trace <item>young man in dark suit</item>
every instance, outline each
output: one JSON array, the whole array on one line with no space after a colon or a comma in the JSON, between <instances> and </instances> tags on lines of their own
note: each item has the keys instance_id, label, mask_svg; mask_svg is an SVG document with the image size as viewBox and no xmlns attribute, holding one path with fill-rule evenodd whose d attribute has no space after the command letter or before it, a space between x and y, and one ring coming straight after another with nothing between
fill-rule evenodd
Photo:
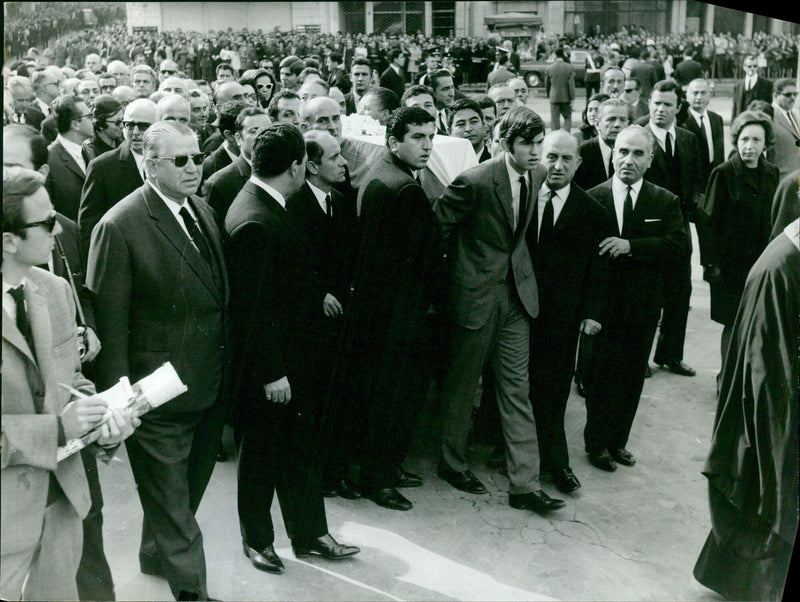
<instances>
[{"instance_id":1,"label":"young man in dark suit","mask_svg":"<svg viewBox=\"0 0 800 602\"><path fill-rule=\"evenodd\" d=\"M755 55L748 55L744 58L743 65L745 74L745 78L735 83L732 97L733 101L733 105L731 117L731 123L737 115L745 110L753 100L762 100L768 103L772 101L772 81L759 75L757 59Z\"/></svg>"},{"instance_id":2,"label":"young man in dark suit","mask_svg":"<svg viewBox=\"0 0 800 602\"><path fill-rule=\"evenodd\" d=\"M546 180L535 194L537 208L526 236L538 287L539 315L531 321L530 352L530 398L536 422L540 467L540 480L550 479L562 493L569 493L579 488L580 483L570 467L567 443L564 427L564 418L574 366L579 332L591 338L602 329L601 317L608 292L604 263L597 260L598 244L610 230L604 210L594 199L571 181L580 162L577 140L567 132L555 130L545 136L542 149L542 162L547 170Z\"/></svg>"},{"instance_id":3,"label":"young man in dark suit","mask_svg":"<svg viewBox=\"0 0 800 602\"><path fill-rule=\"evenodd\" d=\"M405 90L405 68L407 57L405 53L399 48L391 48L387 54L387 59L390 63L388 68L380 75L380 86L392 90L401 99Z\"/></svg>"},{"instance_id":4,"label":"young man in dark suit","mask_svg":"<svg viewBox=\"0 0 800 602\"><path fill-rule=\"evenodd\" d=\"M686 94L689 105L686 117L680 126L695 134L698 146L698 195L704 195L706 186L711 172L715 167L725 161L723 120L720 115L708 109L711 94L708 82L701 78L690 81L686 89Z\"/></svg>"},{"instance_id":5,"label":"young man in dark suit","mask_svg":"<svg viewBox=\"0 0 800 602\"><path fill-rule=\"evenodd\" d=\"M686 247L687 239L679 199L672 193L642 179L653 158L656 141L648 129L634 125L626 128L617 136L613 157L615 173L611 179L588 191L604 208L616 229L615 233L601 241L598 253L608 261L610 296L606 304L607 310L600 321L602 328L595 336L587 386L587 421L584 433L585 447L591 463L602 470L615 471L618 462L630 467L635 464L635 458L626 447L643 386L647 364L661 304L662 277L665 267L673 263Z\"/></svg>"},{"instance_id":6,"label":"young man in dark suit","mask_svg":"<svg viewBox=\"0 0 800 602\"><path fill-rule=\"evenodd\" d=\"M277 490L285 524L295 555L302 558L313 552L329 559L340 559L360 552L357 547L339 544L329 535L321 489L322 449L318 435L327 416L327 383L319 366L322 356L318 335L323 329L325 293L311 243L301 224L286 209L286 201L304 182L306 153L303 138L295 126L275 124L261 130L254 143L252 175L233 202L226 216L226 254L231 275L234 358L233 393L245 415L238 476L238 508L244 553L258 570L281 574L285 567L273 548L274 532L269 510Z\"/></svg>"},{"instance_id":7,"label":"young man in dark suit","mask_svg":"<svg viewBox=\"0 0 800 602\"><path fill-rule=\"evenodd\" d=\"M98 387L111 387L124 375L134 382L170 361L189 391L142 416L142 425L126 445L144 516L139 556L141 572L165 577L177 599L207 599L206 572L202 533L194 516L213 470L227 406L228 324L228 285L221 238L209 206L194 194L200 183L201 155L196 136L187 124L168 120L148 127L142 142L147 182L109 210L94 228L88 261L87 283L95 295L95 315L104 351L96 359Z\"/></svg>"},{"instance_id":8,"label":"young man in dark suit","mask_svg":"<svg viewBox=\"0 0 800 602\"><path fill-rule=\"evenodd\" d=\"M205 159L202 166L202 174L203 182L206 182L211 175L229 165L239 156L240 150L234 137L236 119L240 112L249 106L240 101L232 101L222 105L218 120L218 129L223 139L222 143L212 152Z\"/></svg>"}]
</instances>

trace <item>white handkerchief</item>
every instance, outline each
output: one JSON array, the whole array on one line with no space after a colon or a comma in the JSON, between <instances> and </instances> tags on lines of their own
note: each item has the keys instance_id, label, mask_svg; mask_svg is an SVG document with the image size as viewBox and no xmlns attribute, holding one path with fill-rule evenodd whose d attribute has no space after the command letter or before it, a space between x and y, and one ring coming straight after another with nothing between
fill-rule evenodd
<instances>
[{"instance_id":1,"label":"white handkerchief","mask_svg":"<svg viewBox=\"0 0 800 602\"><path fill-rule=\"evenodd\" d=\"M655 218L651 219L644 219L644 222L654 222L663 221L659 218Z\"/></svg>"}]
</instances>

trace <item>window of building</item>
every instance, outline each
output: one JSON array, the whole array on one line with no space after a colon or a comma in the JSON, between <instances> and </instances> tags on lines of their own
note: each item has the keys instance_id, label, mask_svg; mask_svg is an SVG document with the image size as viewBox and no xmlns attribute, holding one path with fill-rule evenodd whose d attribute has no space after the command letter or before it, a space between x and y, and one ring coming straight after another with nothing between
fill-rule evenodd
<instances>
[{"instance_id":1,"label":"window of building","mask_svg":"<svg viewBox=\"0 0 800 602\"><path fill-rule=\"evenodd\" d=\"M364 33L366 30L366 20L365 3L358 1L348 1L340 3L342 29L344 33L355 34Z\"/></svg>"},{"instance_id":2,"label":"window of building","mask_svg":"<svg viewBox=\"0 0 800 602\"><path fill-rule=\"evenodd\" d=\"M424 33L424 2L420 1L401 2L397 1L388 1L384 2L373 2L374 33L399 34L409 34Z\"/></svg>"},{"instance_id":3,"label":"window of building","mask_svg":"<svg viewBox=\"0 0 800 602\"><path fill-rule=\"evenodd\" d=\"M455 27L455 2L441 1L443 2L432 2L432 32L433 36L449 36L454 33Z\"/></svg>"},{"instance_id":4,"label":"window of building","mask_svg":"<svg viewBox=\"0 0 800 602\"><path fill-rule=\"evenodd\" d=\"M642 27L653 34L663 34L668 32L670 14L670 6L667 0L570 0L565 3L565 33L578 35L582 33L593 34L609 34L617 32L623 27L633 26Z\"/></svg>"}]
</instances>

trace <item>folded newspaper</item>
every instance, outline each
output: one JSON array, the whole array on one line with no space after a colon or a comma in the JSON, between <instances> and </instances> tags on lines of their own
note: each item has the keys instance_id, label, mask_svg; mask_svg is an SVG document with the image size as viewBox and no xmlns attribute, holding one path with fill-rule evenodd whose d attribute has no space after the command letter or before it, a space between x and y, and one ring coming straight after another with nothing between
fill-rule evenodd
<instances>
[{"instance_id":1,"label":"folded newspaper","mask_svg":"<svg viewBox=\"0 0 800 602\"><path fill-rule=\"evenodd\" d=\"M132 416L137 417L175 398L188 390L187 386L183 383L171 363L167 362L152 373L132 385L127 377L122 377L118 383L109 389L99 394L108 404L108 412L102 421L91 430L80 437L71 440L57 449L57 462L63 460L98 440L100 436L101 426L111 419L111 410L130 410Z\"/></svg>"}]
</instances>

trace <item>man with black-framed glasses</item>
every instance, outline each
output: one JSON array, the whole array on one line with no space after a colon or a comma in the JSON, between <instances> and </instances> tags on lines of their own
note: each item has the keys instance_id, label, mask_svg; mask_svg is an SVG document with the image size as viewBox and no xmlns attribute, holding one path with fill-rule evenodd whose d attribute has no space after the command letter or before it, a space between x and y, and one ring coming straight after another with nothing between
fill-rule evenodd
<instances>
[{"instance_id":1,"label":"man with black-framed glasses","mask_svg":"<svg viewBox=\"0 0 800 602\"><path fill-rule=\"evenodd\" d=\"M738 114L745 110L753 100L762 100L769 103L772 101L772 81L759 75L757 59L755 55L749 54L744 58L743 65L745 78L735 83L733 94L733 107L731 117L731 123Z\"/></svg>"},{"instance_id":2,"label":"man with black-framed glasses","mask_svg":"<svg viewBox=\"0 0 800 602\"><path fill-rule=\"evenodd\" d=\"M142 417L141 435L125 444L144 513L139 558L141 572L166 578L177 600L208 599L202 535L194 516L213 469L226 413L223 372L226 362L228 283L221 238L211 207L195 194L200 184L202 157L195 134L188 125L175 121L162 121L149 127L142 138L146 183L111 208L94 227L88 259L87 284L95 295L95 319L105 351L97 361L97 380L99 387L111 386L124 375L135 381L170 361L189 391Z\"/></svg>"},{"instance_id":3,"label":"man with black-framed glasses","mask_svg":"<svg viewBox=\"0 0 800 602\"><path fill-rule=\"evenodd\" d=\"M165 59L167 60L162 61L159 67L158 77L159 83L163 83L164 80L170 77L175 77L178 73L178 67L177 63L171 60Z\"/></svg>"}]
</instances>

